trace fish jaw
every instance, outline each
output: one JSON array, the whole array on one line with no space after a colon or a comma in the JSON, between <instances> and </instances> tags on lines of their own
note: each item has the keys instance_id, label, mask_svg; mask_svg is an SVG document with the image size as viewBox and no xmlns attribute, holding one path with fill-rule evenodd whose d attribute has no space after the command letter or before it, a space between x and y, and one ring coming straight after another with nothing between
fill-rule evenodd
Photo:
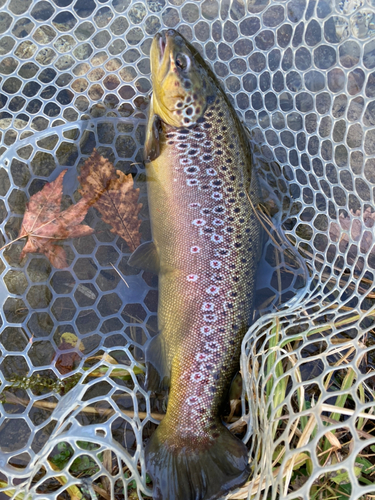
<instances>
[{"instance_id":1,"label":"fish jaw","mask_svg":"<svg viewBox=\"0 0 375 500\"><path fill-rule=\"evenodd\" d=\"M177 31L170 29L156 34L153 40L150 53L151 69L151 76L153 84L153 110L163 122L174 127L181 127L195 124L203 114L209 101L214 98L216 91L208 67L196 63L197 52Z\"/></svg>"}]
</instances>

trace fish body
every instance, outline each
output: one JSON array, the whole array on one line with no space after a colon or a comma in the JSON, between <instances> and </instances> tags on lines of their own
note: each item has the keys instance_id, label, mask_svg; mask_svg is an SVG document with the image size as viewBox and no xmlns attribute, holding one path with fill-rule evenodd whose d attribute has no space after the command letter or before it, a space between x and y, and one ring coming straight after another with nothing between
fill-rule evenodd
<instances>
[{"instance_id":1,"label":"fish body","mask_svg":"<svg viewBox=\"0 0 375 500\"><path fill-rule=\"evenodd\" d=\"M149 388L155 390L161 385L171 383L166 415L147 445L145 452L147 468L153 480L155 500L213 500L245 482L249 474L247 449L244 444L227 430L220 418L221 408L239 364L241 341L251 322L256 267L260 251L260 226L248 200L248 191L256 197L256 181L250 169L251 160L246 135L236 114L213 74L193 47L177 32L170 30L154 39L151 51L153 91L146 143L148 196L154 246L144 251L157 268L159 280L158 336L153 339L146 353L148 369L147 382ZM137 251L132 263L136 265Z\"/></svg>"}]
</instances>

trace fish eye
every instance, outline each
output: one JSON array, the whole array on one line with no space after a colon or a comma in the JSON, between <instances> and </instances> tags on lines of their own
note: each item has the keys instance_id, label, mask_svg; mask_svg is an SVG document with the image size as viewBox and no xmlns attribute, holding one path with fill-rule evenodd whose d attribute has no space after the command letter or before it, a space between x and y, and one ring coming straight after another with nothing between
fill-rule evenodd
<instances>
[{"instance_id":1,"label":"fish eye","mask_svg":"<svg viewBox=\"0 0 375 500\"><path fill-rule=\"evenodd\" d=\"M177 67L182 70L186 70L188 66L188 59L185 55L181 54L179 54L176 56L175 63L176 67Z\"/></svg>"}]
</instances>

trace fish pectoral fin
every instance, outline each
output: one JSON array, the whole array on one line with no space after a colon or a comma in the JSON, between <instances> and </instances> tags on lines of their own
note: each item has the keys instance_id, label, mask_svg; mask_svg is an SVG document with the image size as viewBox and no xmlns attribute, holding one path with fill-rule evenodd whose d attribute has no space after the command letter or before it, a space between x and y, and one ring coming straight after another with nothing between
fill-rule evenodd
<instances>
[{"instance_id":1,"label":"fish pectoral fin","mask_svg":"<svg viewBox=\"0 0 375 500\"><path fill-rule=\"evenodd\" d=\"M151 108L150 112L146 130L146 137L144 147L144 160L146 163L155 160L160 154L160 140L161 124L161 120L159 116L155 114L151 115L152 111Z\"/></svg>"},{"instance_id":2,"label":"fish pectoral fin","mask_svg":"<svg viewBox=\"0 0 375 500\"><path fill-rule=\"evenodd\" d=\"M160 269L160 261L156 246L154 242L150 241L142 244L132 253L128 261L128 263L130 266L153 272L153 273L158 274Z\"/></svg>"},{"instance_id":3,"label":"fish pectoral fin","mask_svg":"<svg viewBox=\"0 0 375 500\"><path fill-rule=\"evenodd\" d=\"M146 389L151 391L160 392L167 389L170 383L170 367L168 359L164 336L160 333L153 338L147 346L145 354L147 371L146 378Z\"/></svg>"}]
</instances>

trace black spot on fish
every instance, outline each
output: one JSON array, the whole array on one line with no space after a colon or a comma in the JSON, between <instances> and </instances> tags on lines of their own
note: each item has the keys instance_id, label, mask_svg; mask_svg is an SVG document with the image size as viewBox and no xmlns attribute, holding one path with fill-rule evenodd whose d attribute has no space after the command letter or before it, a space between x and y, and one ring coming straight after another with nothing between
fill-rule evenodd
<instances>
[{"instance_id":1,"label":"black spot on fish","mask_svg":"<svg viewBox=\"0 0 375 500\"><path fill-rule=\"evenodd\" d=\"M217 150L214 152L218 155L222 155L223 153L223 151L221 150Z\"/></svg>"},{"instance_id":2,"label":"black spot on fish","mask_svg":"<svg viewBox=\"0 0 375 500\"><path fill-rule=\"evenodd\" d=\"M191 149L188 151L188 155L194 156L195 155L199 152L198 151L197 149Z\"/></svg>"},{"instance_id":3,"label":"black spot on fish","mask_svg":"<svg viewBox=\"0 0 375 500\"><path fill-rule=\"evenodd\" d=\"M234 148L234 145L233 144L229 144L229 148L232 149Z\"/></svg>"},{"instance_id":4,"label":"black spot on fish","mask_svg":"<svg viewBox=\"0 0 375 500\"><path fill-rule=\"evenodd\" d=\"M228 202L231 203L235 203L236 201L236 199L235 198L232 198L228 199Z\"/></svg>"},{"instance_id":5,"label":"black spot on fish","mask_svg":"<svg viewBox=\"0 0 375 500\"><path fill-rule=\"evenodd\" d=\"M212 160L212 156L208 154L204 155L203 155L202 159L205 161L210 161Z\"/></svg>"},{"instance_id":6,"label":"black spot on fish","mask_svg":"<svg viewBox=\"0 0 375 500\"><path fill-rule=\"evenodd\" d=\"M224 126L220 129L224 132L228 129L226 128L228 127Z\"/></svg>"},{"instance_id":7,"label":"black spot on fish","mask_svg":"<svg viewBox=\"0 0 375 500\"><path fill-rule=\"evenodd\" d=\"M173 142L175 141L171 140L167 142L168 145L172 145L175 143Z\"/></svg>"},{"instance_id":8,"label":"black spot on fish","mask_svg":"<svg viewBox=\"0 0 375 500\"><path fill-rule=\"evenodd\" d=\"M181 115L182 113L182 111L180 110L178 110L176 111L177 115Z\"/></svg>"},{"instance_id":9,"label":"black spot on fish","mask_svg":"<svg viewBox=\"0 0 375 500\"><path fill-rule=\"evenodd\" d=\"M207 189L210 187L208 185L205 185L201 186L201 189Z\"/></svg>"},{"instance_id":10,"label":"black spot on fish","mask_svg":"<svg viewBox=\"0 0 375 500\"><path fill-rule=\"evenodd\" d=\"M223 117L224 115L224 113L220 111L218 114L219 117Z\"/></svg>"},{"instance_id":11,"label":"black spot on fish","mask_svg":"<svg viewBox=\"0 0 375 500\"><path fill-rule=\"evenodd\" d=\"M234 218L232 217L228 217L228 220L232 222L233 220L234 222Z\"/></svg>"},{"instance_id":12,"label":"black spot on fish","mask_svg":"<svg viewBox=\"0 0 375 500\"><path fill-rule=\"evenodd\" d=\"M237 242L233 245L237 248L240 248L242 245L242 243L238 242Z\"/></svg>"},{"instance_id":13,"label":"black spot on fish","mask_svg":"<svg viewBox=\"0 0 375 500\"><path fill-rule=\"evenodd\" d=\"M237 178L233 175L231 175L230 178L231 181L233 181Z\"/></svg>"},{"instance_id":14,"label":"black spot on fish","mask_svg":"<svg viewBox=\"0 0 375 500\"><path fill-rule=\"evenodd\" d=\"M240 197L244 197L245 195L245 193L241 192L239 194Z\"/></svg>"},{"instance_id":15,"label":"black spot on fish","mask_svg":"<svg viewBox=\"0 0 375 500\"><path fill-rule=\"evenodd\" d=\"M182 108L183 104L182 102L178 102L176 106L179 108Z\"/></svg>"},{"instance_id":16,"label":"black spot on fish","mask_svg":"<svg viewBox=\"0 0 375 500\"><path fill-rule=\"evenodd\" d=\"M231 158L227 158L226 161L226 163L232 163L232 159Z\"/></svg>"},{"instance_id":17,"label":"black spot on fish","mask_svg":"<svg viewBox=\"0 0 375 500\"><path fill-rule=\"evenodd\" d=\"M190 103L191 101L191 96L188 96L186 100L187 103Z\"/></svg>"},{"instance_id":18,"label":"black spot on fish","mask_svg":"<svg viewBox=\"0 0 375 500\"><path fill-rule=\"evenodd\" d=\"M208 96L206 100L206 101L208 104L212 104L215 100L215 96L214 95L212 96ZM205 82L206 81L202 82L205 83Z\"/></svg>"},{"instance_id":19,"label":"black spot on fish","mask_svg":"<svg viewBox=\"0 0 375 500\"><path fill-rule=\"evenodd\" d=\"M188 118L184 118L184 123L189 123L190 120Z\"/></svg>"},{"instance_id":20,"label":"black spot on fish","mask_svg":"<svg viewBox=\"0 0 375 500\"><path fill-rule=\"evenodd\" d=\"M190 107L186 109L186 114L188 115L192 115L193 111L194 110Z\"/></svg>"},{"instance_id":21,"label":"black spot on fish","mask_svg":"<svg viewBox=\"0 0 375 500\"><path fill-rule=\"evenodd\" d=\"M222 135L218 135L217 137L216 135L216 140L220 141L221 139L222 141L223 137Z\"/></svg>"},{"instance_id":22,"label":"black spot on fish","mask_svg":"<svg viewBox=\"0 0 375 500\"><path fill-rule=\"evenodd\" d=\"M166 138L173 138L174 136L174 134L172 133L168 133L167 135L166 133Z\"/></svg>"},{"instance_id":23,"label":"black spot on fish","mask_svg":"<svg viewBox=\"0 0 375 500\"><path fill-rule=\"evenodd\" d=\"M225 228L226 232L230 233L234 231L234 228L230 226ZM232 266L233 265L229 266L232 267ZM233 267L235 267L234 265Z\"/></svg>"},{"instance_id":24,"label":"black spot on fish","mask_svg":"<svg viewBox=\"0 0 375 500\"><path fill-rule=\"evenodd\" d=\"M221 168L224 172L225 170L226 172L227 168L226 166L222 166Z\"/></svg>"},{"instance_id":25,"label":"black spot on fish","mask_svg":"<svg viewBox=\"0 0 375 500\"><path fill-rule=\"evenodd\" d=\"M241 218L239 219L239 223L241 223L241 224L245 222L245 219Z\"/></svg>"},{"instance_id":26,"label":"black spot on fish","mask_svg":"<svg viewBox=\"0 0 375 500\"><path fill-rule=\"evenodd\" d=\"M197 119L197 123L202 123L206 121L207 120L203 117L205 116L202 116Z\"/></svg>"},{"instance_id":27,"label":"black spot on fish","mask_svg":"<svg viewBox=\"0 0 375 500\"><path fill-rule=\"evenodd\" d=\"M212 128L212 125L209 123L204 123L203 127L206 129L208 129Z\"/></svg>"},{"instance_id":28,"label":"black spot on fish","mask_svg":"<svg viewBox=\"0 0 375 500\"><path fill-rule=\"evenodd\" d=\"M196 139L202 139L204 136L204 134L202 133L195 133L194 136Z\"/></svg>"},{"instance_id":29,"label":"black spot on fish","mask_svg":"<svg viewBox=\"0 0 375 500\"><path fill-rule=\"evenodd\" d=\"M220 100L219 102L219 98L217 98L215 102L215 104L219 104Z\"/></svg>"},{"instance_id":30,"label":"black spot on fish","mask_svg":"<svg viewBox=\"0 0 375 500\"><path fill-rule=\"evenodd\" d=\"M241 261L242 263L246 263L247 261L247 259L246 258L242 258Z\"/></svg>"},{"instance_id":31,"label":"black spot on fish","mask_svg":"<svg viewBox=\"0 0 375 500\"><path fill-rule=\"evenodd\" d=\"M213 113L211 112L207 112L206 115L206 117L212 117L213 115Z\"/></svg>"},{"instance_id":32,"label":"black spot on fish","mask_svg":"<svg viewBox=\"0 0 375 500\"><path fill-rule=\"evenodd\" d=\"M238 207L234 209L235 214L236 213L239 213L240 211L240 207L239 209Z\"/></svg>"},{"instance_id":33,"label":"black spot on fish","mask_svg":"<svg viewBox=\"0 0 375 500\"><path fill-rule=\"evenodd\" d=\"M201 112L201 108L199 107L197 107L196 110L196 114L199 114Z\"/></svg>"}]
</instances>

